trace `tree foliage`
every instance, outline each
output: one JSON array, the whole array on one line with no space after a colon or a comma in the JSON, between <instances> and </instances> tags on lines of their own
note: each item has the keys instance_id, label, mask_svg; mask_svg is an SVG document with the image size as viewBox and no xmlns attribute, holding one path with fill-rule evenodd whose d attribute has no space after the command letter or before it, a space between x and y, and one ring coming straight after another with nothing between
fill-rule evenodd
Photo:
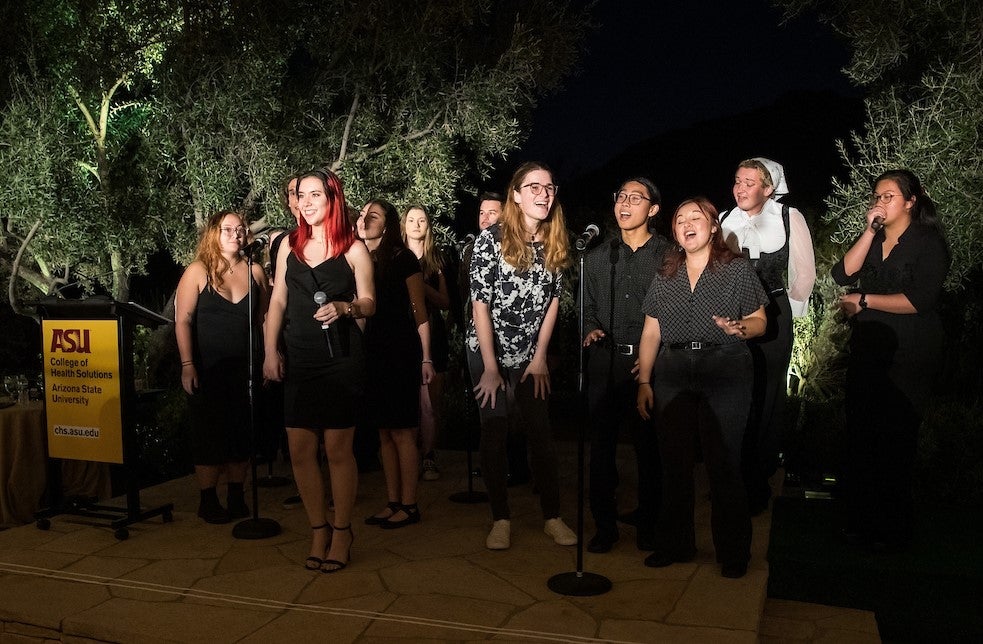
<instances>
[{"instance_id":1,"label":"tree foliage","mask_svg":"<svg viewBox=\"0 0 983 644\"><path fill-rule=\"evenodd\" d=\"M572 9L567 0L425 0L411 4L374 0L24 0L16 12L4 9L2 68L10 79L0 92L0 223L0 261L11 301L73 285L127 299L130 276L144 272L149 255L165 249L179 262L187 261L201 223L218 208L238 208L260 225L289 223L280 203L280 182L290 172L324 165L340 173L352 204L380 194L398 203L424 202L440 215L452 215L458 191L467 189L523 140L523 127L540 95L554 90L575 65L577 45L588 25L586 9Z\"/></svg>"}]
</instances>

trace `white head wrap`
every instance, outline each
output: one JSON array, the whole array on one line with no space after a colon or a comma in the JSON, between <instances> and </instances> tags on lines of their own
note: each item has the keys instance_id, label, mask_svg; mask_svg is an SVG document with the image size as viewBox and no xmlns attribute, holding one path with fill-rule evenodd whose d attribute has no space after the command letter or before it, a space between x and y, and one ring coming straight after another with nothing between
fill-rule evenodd
<instances>
[{"instance_id":1,"label":"white head wrap","mask_svg":"<svg viewBox=\"0 0 983 644\"><path fill-rule=\"evenodd\" d=\"M785 178L783 166L775 161L762 157L756 157L752 159L763 164L769 172L774 190L773 198L778 198L787 194L789 191Z\"/></svg>"}]
</instances>

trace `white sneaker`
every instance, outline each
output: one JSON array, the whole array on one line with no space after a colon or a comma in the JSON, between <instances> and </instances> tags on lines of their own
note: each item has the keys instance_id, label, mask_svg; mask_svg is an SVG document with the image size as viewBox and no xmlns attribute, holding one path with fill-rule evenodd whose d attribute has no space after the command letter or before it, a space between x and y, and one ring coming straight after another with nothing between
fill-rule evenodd
<instances>
[{"instance_id":1,"label":"white sneaker","mask_svg":"<svg viewBox=\"0 0 983 644\"><path fill-rule=\"evenodd\" d=\"M510 548L510 520L498 520L493 523L492 528L486 539L486 548L494 550L502 550Z\"/></svg>"},{"instance_id":2,"label":"white sneaker","mask_svg":"<svg viewBox=\"0 0 983 644\"><path fill-rule=\"evenodd\" d=\"M575 533L565 524L561 518L557 517L547 520L545 523L544 531L547 535L551 536L556 544L566 546L577 544L577 538Z\"/></svg>"}]
</instances>

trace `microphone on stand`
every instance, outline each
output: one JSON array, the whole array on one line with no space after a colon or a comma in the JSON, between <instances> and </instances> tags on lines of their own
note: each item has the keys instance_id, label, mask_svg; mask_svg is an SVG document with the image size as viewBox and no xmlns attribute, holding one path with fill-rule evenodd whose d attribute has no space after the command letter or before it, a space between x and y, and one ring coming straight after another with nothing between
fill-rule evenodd
<instances>
[{"instance_id":1,"label":"microphone on stand","mask_svg":"<svg viewBox=\"0 0 983 644\"><path fill-rule=\"evenodd\" d=\"M333 358L334 356L330 331L330 325L326 323L322 323L321 327L324 333L326 342L328 349L329 357ZM314 301L319 307L324 305L327 301L327 296L324 292L320 290L314 293L313 298Z\"/></svg>"},{"instance_id":2,"label":"microphone on stand","mask_svg":"<svg viewBox=\"0 0 983 644\"><path fill-rule=\"evenodd\" d=\"M588 224L584 232L580 234L576 240L575 245L576 250L581 251L585 250L589 245L593 239L599 235L600 231L599 227L595 224Z\"/></svg>"},{"instance_id":3,"label":"microphone on stand","mask_svg":"<svg viewBox=\"0 0 983 644\"><path fill-rule=\"evenodd\" d=\"M254 240L242 247L239 251L240 256L244 256L251 255L267 246L270 240L270 233L265 230L254 237Z\"/></svg>"},{"instance_id":4,"label":"microphone on stand","mask_svg":"<svg viewBox=\"0 0 983 644\"><path fill-rule=\"evenodd\" d=\"M880 216L876 216L873 220L870 225L871 229L875 232L883 228L884 222L884 218Z\"/></svg>"}]
</instances>

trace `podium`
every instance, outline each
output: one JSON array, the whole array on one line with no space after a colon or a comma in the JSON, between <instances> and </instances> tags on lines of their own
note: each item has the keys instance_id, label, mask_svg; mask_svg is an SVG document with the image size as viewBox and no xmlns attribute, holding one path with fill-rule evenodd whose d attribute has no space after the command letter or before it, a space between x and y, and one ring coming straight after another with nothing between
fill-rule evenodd
<instances>
[{"instance_id":1,"label":"podium","mask_svg":"<svg viewBox=\"0 0 983 644\"><path fill-rule=\"evenodd\" d=\"M51 518L63 514L85 517L93 524L111 527L117 539L124 540L130 535L127 526L160 515L165 523L172 521L173 503L147 509L141 508L138 477L130 466L135 456L136 393L134 382L134 332L137 326L154 328L171 320L134 303L119 302L107 297L94 297L83 300L67 300L47 296L37 306L41 321L45 416L49 457L112 463L122 466L126 488L126 507L102 505L78 499L63 499L55 485L52 505L34 514L38 529L49 530Z\"/></svg>"}]
</instances>

